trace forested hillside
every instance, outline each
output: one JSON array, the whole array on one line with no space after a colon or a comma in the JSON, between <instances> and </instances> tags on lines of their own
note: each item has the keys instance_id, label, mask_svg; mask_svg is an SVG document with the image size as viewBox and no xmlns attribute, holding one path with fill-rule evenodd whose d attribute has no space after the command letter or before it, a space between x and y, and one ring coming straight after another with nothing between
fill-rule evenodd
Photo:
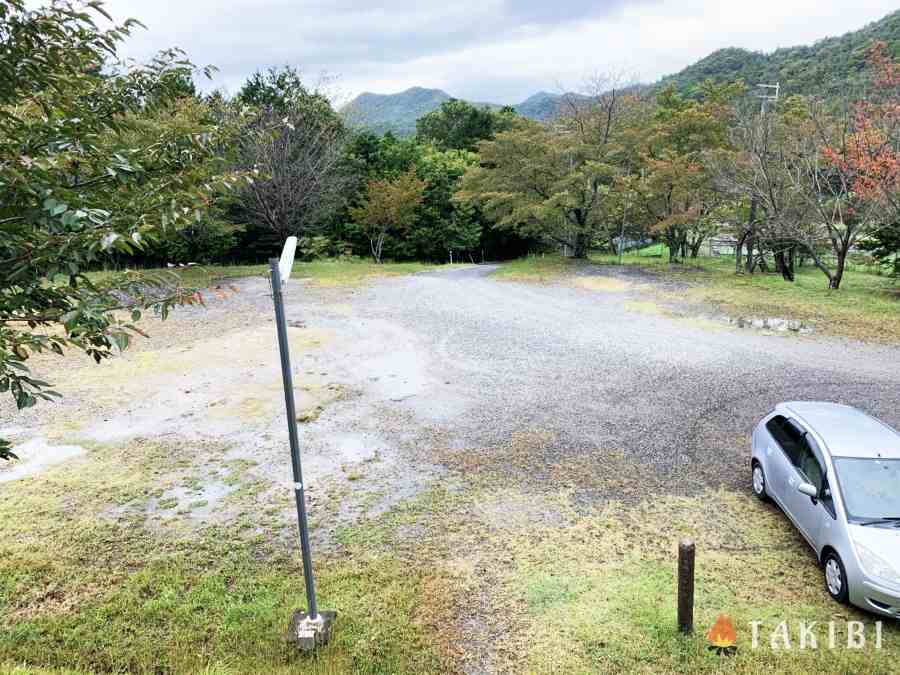
<instances>
[{"instance_id":1,"label":"forested hillside","mask_svg":"<svg viewBox=\"0 0 900 675\"><path fill-rule=\"evenodd\" d=\"M416 121L425 114L439 108L442 103L452 98L449 94L439 89L428 89L420 87L414 87L400 93L387 95L368 93L360 94L341 110L342 116L352 126L364 128L380 134L390 131L399 136L413 135L416 130ZM557 115L563 95L544 92L538 92L512 108L524 117L538 121L548 121ZM477 107L486 107L492 110L499 110L503 106L493 103L470 102Z\"/></svg>"},{"instance_id":2,"label":"forested hillside","mask_svg":"<svg viewBox=\"0 0 900 675\"><path fill-rule=\"evenodd\" d=\"M721 49L676 74L662 78L660 85L674 84L681 92L691 92L700 83L709 78L720 82L741 79L749 84L781 82L783 92L790 94L814 94L828 95L841 93L858 85L865 69L867 48L876 40L885 42L894 55L900 54L900 9L880 20L861 29L836 37L825 38L809 46L798 46L780 49L768 54L736 48Z\"/></svg>"},{"instance_id":3,"label":"forested hillside","mask_svg":"<svg viewBox=\"0 0 900 675\"><path fill-rule=\"evenodd\" d=\"M380 134L390 131L398 135L405 136L415 133L416 119L437 108L445 101L452 97L443 90L414 87L400 93L384 95L366 92L362 93L345 106L341 112L347 122L352 126L363 127Z\"/></svg>"}]
</instances>

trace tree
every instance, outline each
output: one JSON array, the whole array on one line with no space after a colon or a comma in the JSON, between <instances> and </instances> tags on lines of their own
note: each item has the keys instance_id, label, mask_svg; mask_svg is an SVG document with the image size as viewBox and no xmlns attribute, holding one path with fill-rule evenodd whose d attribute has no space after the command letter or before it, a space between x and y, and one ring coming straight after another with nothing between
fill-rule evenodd
<instances>
[{"instance_id":1,"label":"tree","mask_svg":"<svg viewBox=\"0 0 900 675\"><path fill-rule=\"evenodd\" d=\"M669 261L674 262L689 255L696 257L703 242L715 229L713 216L722 201L722 196L716 189L707 160L707 154L726 145L731 100L741 92L741 85L715 85L707 83L699 100L685 99L670 86L659 93L655 112L647 121L643 151L641 155L640 178L634 182L637 205L647 219L652 233L663 236L669 250Z\"/></svg>"},{"instance_id":2,"label":"tree","mask_svg":"<svg viewBox=\"0 0 900 675\"><path fill-rule=\"evenodd\" d=\"M395 179L377 179L369 182L363 202L360 206L351 209L351 215L366 235L369 241L372 255L376 263L381 263L384 243L385 239L390 232L401 232L415 220L417 210L424 200L425 182L416 176L415 169L411 169Z\"/></svg>"},{"instance_id":3,"label":"tree","mask_svg":"<svg viewBox=\"0 0 900 675\"><path fill-rule=\"evenodd\" d=\"M442 151L429 147L422 154L416 164L416 173L425 183L422 206L418 209L414 225L409 228L408 235L415 245L417 254L420 258L442 261L451 258L451 251L458 257L466 252L470 253L478 247L482 230L481 218L473 206L453 202L453 196L465 171L477 163L477 155L468 151L454 150Z\"/></svg>"},{"instance_id":4,"label":"tree","mask_svg":"<svg viewBox=\"0 0 900 675\"><path fill-rule=\"evenodd\" d=\"M353 179L345 169L345 153L346 131L338 115L317 94L288 97L283 106L279 103L259 110L242 135L238 150L238 168L246 172L255 172L255 178L241 190L241 205L248 220L255 225L276 234L280 242L292 235L306 235L322 225L327 214L341 204Z\"/></svg>"},{"instance_id":5,"label":"tree","mask_svg":"<svg viewBox=\"0 0 900 675\"><path fill-rule=\"evenodd\" d=\"M469 150L473 151L479 141L492 138L496 132L507 130L511 127L516 115L512 108L506 107L496 112L487 107L478 108L465 101L450 98L438 108L419 118L416 123L417 137L420 142L431 142L441 149Z\"/></svg>"},{"instance_id":6,"label":"tree","mask_svg":"<svg viewBox=\"0 0 900 675\"><path fill-rule=\"evenodd\" d=\"M860 248L869 251L875 259L887 268L888 274L895 278L900 279L900 223L894 223L860 242Z\"/></svg>"},{"instance_id":7,"label":"tree","mask_svg":"<svg viewBox=\"0 0 900 675\"><path fill-rule=\"evenodd\" d=\"M142 311L152 308L165 316L173 304L198 301L199 297L170 276L130 273L114 275L101 282L92 280L85 271L107 259L111 251L130 253L170 229L202 217L219 190L234 185L237 177L226 172L215 150L232 129L216 123L197 99L181 98L193 67L176 51L165 52L144 66L127 67L114 61L117 47L136 24L133 20L101 31L94 21L105 12L101 2L77 4L59 3L31 11L22 0L8 0L0 5L0 50L4 62L17 67L3 69L0 84L0 392L10 392L20 409L59 395L47 383L32 377L25 362L36 352L80 349L99 362L128 345ZM0 440L0 457L11 457L9 443ZM115 310L131 309L127 318L120 317Z\"/></svg>"},{"instance_id":8,"label":"tree","mask_svg":"<svg viewBox=\"0 0 900 675\"><path fill-rule=\"evenodd\" d=\"M897 152L900 102L900 69L885 57L882 47L874 45L868 59L873 81L867 97L852 104L838 105L815 99L788 98L772 113L747 115L738 127L738 148L733 166L723 173L736 194L750 202L752 238L774 250L776 262L786 279L793 279L791 259L795 250L810 257L817 268L827 277L829 289L840 289L848 254L859 242L870 240L897 222L900 182L900 156ZM765 256L760 244L759 260Z\"/></svg>"},{"instance_id":9,"label":"tree","mask_svg":"<svg viewBox=\"0 0 900 675\"><path fill-rule=\"evenodd\" d=\"M333 121L333 110L327 97L322 92L309 89L304 83L300 73L295 67L285 66L281 68L271 67L263 73L259 71L254 72L243 85L236 98L242 103L263 110L270 109L280 114L284 114L295 108L301 108L308 114L329 121Z\"/></svg>"},{"instance_id":10,"label":"tree","mask_svg":"<svg viewBox=\"0 0 900 675\"><path fill-rule=\"evenodd\" d=\"M598 234L608 229L609 224L603 207L617 169L615 165L595 158L597 153L580 135L559 132L536 123L522 120L517 122L513 129L500 133L491 141L484 141L479 144L480 164L469 169L463 178L457 196L459 201L476 205L501 229L508 229L527 237L537 237L559 245L572 247L574 256L584 259Z\"/></svg>"}]
</instances>

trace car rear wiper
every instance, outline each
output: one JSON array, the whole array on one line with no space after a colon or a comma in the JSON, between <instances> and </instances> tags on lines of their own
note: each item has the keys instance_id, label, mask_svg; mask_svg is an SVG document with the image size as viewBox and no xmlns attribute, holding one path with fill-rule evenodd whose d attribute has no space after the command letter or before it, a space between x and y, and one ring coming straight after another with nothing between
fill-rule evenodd
<instances>
[{"instance_id":1,"label":"car rear wiper","mask_svg":"<svg viewBox=\"0 0 900 675\"><path fill-rule=\"evenodd\" d=\"M864 526L880 524L895 524L900 525L900 517L884 517L880 518L864 521L857 524Z\"/></svg>"}]
</instances>

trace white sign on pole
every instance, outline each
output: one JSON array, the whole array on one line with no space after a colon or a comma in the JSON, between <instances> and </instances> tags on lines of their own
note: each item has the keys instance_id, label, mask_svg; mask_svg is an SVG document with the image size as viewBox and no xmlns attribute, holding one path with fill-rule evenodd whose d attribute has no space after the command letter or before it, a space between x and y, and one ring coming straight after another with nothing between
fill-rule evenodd
<instances>
[{"instance_id":1,"label":"white sign on pole","mask_svg":"<svg viewBox=\"0 0 900 675\"><path fill-rule=\"evenodd\" d=\"M279 262L279 272L282 284L290 277L294 260L298 241L296 236L289 236L284 245Z\"/></svg>"}]
</instances>

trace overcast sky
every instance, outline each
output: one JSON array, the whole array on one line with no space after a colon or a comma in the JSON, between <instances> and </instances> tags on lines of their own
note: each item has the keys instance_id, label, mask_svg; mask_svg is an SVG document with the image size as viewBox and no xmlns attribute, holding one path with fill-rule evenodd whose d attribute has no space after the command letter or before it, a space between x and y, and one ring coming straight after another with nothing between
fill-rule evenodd
<instances>
[{"instance_id":1,"label":"overcast sky","mask_svg":"<svg viewBox=\"0 0 900 675\"><path fill-rule=\"evenodd\" d=\"M732 45L763 51L810 42L860 28L897 8L897 0L423 0L389 0L378 5L352 0L107 0L107 7L115 18L138 17L149 29L137 32L126 48L126 54L139 59L167 46L183 47L197 65L214 64L220 69L214 84L234 93L250 72L271 65L291 64L300 67L311 83L326 74L337 78L337 94L346 99L363 91L394 93L412 86L438 87L455 96L483 102L517 103L536 91L575 88L592 72L619 72L648 83L686 66L718 48Z\"/></svg>"}]
</instances>

